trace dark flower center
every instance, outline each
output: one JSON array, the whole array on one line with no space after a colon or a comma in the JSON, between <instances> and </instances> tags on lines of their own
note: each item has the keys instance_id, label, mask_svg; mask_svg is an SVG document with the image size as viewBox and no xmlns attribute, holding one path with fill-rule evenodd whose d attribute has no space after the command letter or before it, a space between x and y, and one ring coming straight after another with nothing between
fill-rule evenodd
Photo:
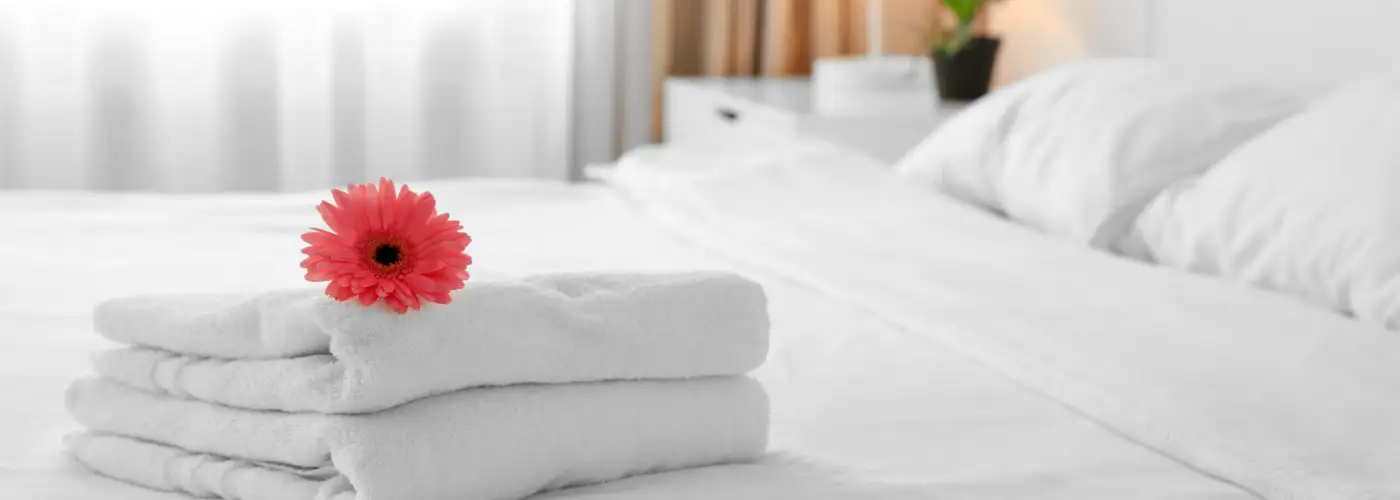
<instances>
[{"instance_id":1,"label":"dark flower center","mask_svg":"<svg viewBox=\"0 0 1400 500\"><path fill-rule=\"evenodd\" d=\"M385 243L375 248L372 257L375 262L386 267L392 266L400 262L401 256L401 249L397 246Z\"/></svg>"}]
</instances>

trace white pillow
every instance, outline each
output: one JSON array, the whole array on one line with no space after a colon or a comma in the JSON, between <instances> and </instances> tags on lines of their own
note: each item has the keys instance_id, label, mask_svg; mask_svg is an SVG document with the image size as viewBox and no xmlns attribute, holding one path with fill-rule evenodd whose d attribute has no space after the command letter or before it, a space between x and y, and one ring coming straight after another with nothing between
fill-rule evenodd
<instances>
[{"instance_id":1,"label":"white pillow","mask_svg":"<svg viewBox=\"0 0 1400 500\"><path fill-rule=\"evenodd\" d=\"M1384 78L1353 84L1248 143L1204 175L1171 187L1149 205L1135 225L1134 239L1162 264L1233 278L1267 288L1292 293L1391 328L1400 328L1400 79Z\"/></svg>"},{"instance_id":2,"label":"white pillow","mask_svg":"<svg viewBox=\"0 0 1400 500\"><path fill-rule=\"evenodd\" d=\"M1144 204L1169 184L1205 170L1240 144L1297 111L1300 103L1280 92L1252 85L1230 83L1143 60L1105 59L1075 62L1018 82L980 100L933 134L896 164L896 171L903 176L966 201L986 207L1054 235L1110 250L1123 237Z\"/></svg>"}]
</instances>

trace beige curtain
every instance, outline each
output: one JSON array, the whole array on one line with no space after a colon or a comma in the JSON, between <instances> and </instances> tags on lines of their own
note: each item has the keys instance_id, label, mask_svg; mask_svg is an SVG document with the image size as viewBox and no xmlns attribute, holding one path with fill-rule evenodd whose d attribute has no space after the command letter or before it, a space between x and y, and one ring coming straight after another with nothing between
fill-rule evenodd
<instances>
[{"instance_id":1,"label":"beige curtain","mask_svg":"<svg viewBox=\"0 0 1400 500\"><path fill-rule=\"evenodd\" d=\"M653 136L659 140L662 113L661 85L668 76L755 76L776 77L808 75L814 59L864 53L867 48L867 16L869 0L653 0L653 37L654 99ZM924 54L928 49L927 42L932 26L945 20L936 0L883 0L883 46L886 53Z\"/></svg>"}]
</instances>

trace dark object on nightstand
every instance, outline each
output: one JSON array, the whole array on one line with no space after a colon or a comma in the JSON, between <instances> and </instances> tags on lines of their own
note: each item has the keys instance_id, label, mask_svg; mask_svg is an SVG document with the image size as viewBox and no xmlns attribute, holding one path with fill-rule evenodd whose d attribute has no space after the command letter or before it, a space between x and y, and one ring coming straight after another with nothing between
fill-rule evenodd
<instances>
[{"instance_id":1,"label":"dark object on nightstand","mask_svg":"<svg viewBox=\"0 0 1400 500\"><path fill-rule=\"evenodd\" d=\"M1001 39L988 37L974 37L960 50L951 54L943 50L935 49L932 54L935 67L935 78L938 94L943 100L962 101L974 100L985 95L989 89Z\"/></svg>"}]
</instances>

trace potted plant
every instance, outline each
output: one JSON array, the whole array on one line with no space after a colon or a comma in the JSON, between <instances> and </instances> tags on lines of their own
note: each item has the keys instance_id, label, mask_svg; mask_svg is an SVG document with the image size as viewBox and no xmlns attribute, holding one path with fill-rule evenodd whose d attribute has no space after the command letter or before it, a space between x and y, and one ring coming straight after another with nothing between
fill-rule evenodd
<instances>
[{"instance_id":1,"label":"potted plant","mask_svg":"<svg viewBox=\"0 0 1400 500\"><path fill-rule=\"evenodd\" d=\"M982 36L977 33L978 18L983 15L987 5L999 0L936 0L953 15L953 25L949 27L941 23L935 25L932 47L932 59L935 66L935 75L938 94L944 100L974 100L988 93L1001 39L989 36Z\"/></svg>"}]
</instances>

